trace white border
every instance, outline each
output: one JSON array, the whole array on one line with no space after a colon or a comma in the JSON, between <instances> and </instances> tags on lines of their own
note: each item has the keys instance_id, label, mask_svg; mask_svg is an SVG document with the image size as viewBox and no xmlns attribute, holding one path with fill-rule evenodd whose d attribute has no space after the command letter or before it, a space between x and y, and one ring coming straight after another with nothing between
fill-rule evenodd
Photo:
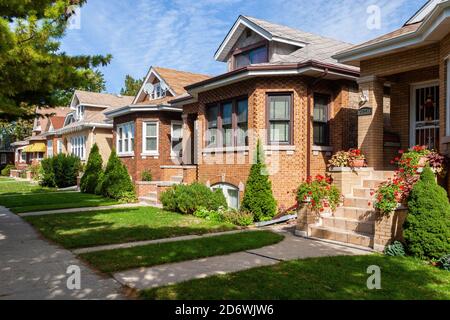
<instances>
[{"instance_id":1,"label":"white border","mask_svg":"<svg viewBox=\"0 0 450 320\"><path fill-rule=\"evenodd\" d=\"M159 156L159 140L160 136L159 127L159 121L157 120L143 120L142 125L142 151L141 155L144 156ZM157 134L156 139L157 137L156 150L154 151L147 151L146 148L146 140L147 136L146 131L146 124L149 123L156 123L157 126L156 129Z\"/></svg>"}]
</instances>

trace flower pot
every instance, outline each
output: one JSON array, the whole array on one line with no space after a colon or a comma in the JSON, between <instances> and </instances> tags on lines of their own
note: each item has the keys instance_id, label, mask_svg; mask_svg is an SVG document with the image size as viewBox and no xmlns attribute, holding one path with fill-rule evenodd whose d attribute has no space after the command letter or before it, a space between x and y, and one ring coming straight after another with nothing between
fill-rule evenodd
<instances>
[{"instance_id":1,"label":"flower pot","mask_svg":"<svg viewBox=\"0 0 450 320\"><path fill-rule=\"evenodd\" d=\"M365 166L365 160L363 159L353 159L355 160L351 160L349 164L351 165L349 166L356 168L360 168Z\"/></svg>"}]
</instances>

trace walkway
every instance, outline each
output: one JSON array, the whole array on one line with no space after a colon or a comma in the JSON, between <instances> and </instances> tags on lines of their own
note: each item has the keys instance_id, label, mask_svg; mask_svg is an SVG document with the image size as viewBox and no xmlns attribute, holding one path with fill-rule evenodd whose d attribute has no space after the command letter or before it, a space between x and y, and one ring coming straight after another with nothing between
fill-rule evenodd
<instances>
[{"instance_id":1,"label":"walkway","mask_svg":"<svg viewBox=\"0 0 450 320\"><path fill-rule=\"evenodd\" d=\"M95 273L84 265L70 252L41 239L30 225L4 207L0 207L0 299L120 299L124 299L121 294L122 286L114 280ZM67 288L67 268L72 265L78 265L81 270L81 289L72 291Z\"/></svg>"},{"instance_id":2,"label":"walkway","mask_svg":"<svg viewBox=\"0 0 450 320\"><path fill-rule=\"evenodd\" d=\"M361 255L370 254L370 252L344 246L301 238L295 236L287 232L283 234L287 237L280 243L259 249L235 253L224 256L219 256L146 268L135 269L113 274L114 278L123 284L135 289L144 289L166 285L198 278L244 270L256 267L273 265L282 261L308 258L313 257L333 256L342 255Z\"/></svg>"}]
</instances>

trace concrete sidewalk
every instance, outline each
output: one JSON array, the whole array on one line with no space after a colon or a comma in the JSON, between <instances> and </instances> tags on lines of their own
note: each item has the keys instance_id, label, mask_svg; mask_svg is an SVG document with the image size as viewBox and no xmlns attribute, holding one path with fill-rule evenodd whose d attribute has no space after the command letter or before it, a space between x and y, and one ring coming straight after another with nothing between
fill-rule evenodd
<instances>
[{"instance_id":1,"label":"concrete sidewalk","mask_svg":"<svg viewBox=\"0 0 450 320\"><path fill-rule=\"evenodd\" d=\"M30 225L4 207L0 207L0 299L18 299L22 300L37 299L123 299L122 286L114 280L97 274L82 263L69 251L53 245L42 239ZM67 285L67 268L72 265L80 266L81 272L81 290L68 290Z\"/></svg>"},{"instance_id":2,"label":"concrete sidewalk","mask_svg":"<svg viewBox=\"0 0 450 320\"><path fill-rule=\"evenodd\" d=\"M224 256L219 256L146 268L142 268L116 273L112 276L119 282L132 288L141 289L152 288L185 281L192 279L204 278L209 276L239 271L256 267L273 265L283 261L316 257L346 255L363 255L370 254L370 252L344 246L301 238L295 236L287 232L282 233L286 236L285 240L277 244L259 249L235 253Z\"/></svg>"}]
</instances>

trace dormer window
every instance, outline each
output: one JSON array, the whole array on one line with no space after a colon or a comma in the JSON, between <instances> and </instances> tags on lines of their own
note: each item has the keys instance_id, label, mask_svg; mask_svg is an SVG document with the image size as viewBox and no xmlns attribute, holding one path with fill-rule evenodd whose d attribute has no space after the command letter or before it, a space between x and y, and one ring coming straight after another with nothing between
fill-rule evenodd
<instances>
[{"instance_id":1,"label":"dormer window","mask_svg":"<svg viewBox=\"0 0 450 320\"><path fill-rule=\"evenodd\" d=\"M76 118L79 122L79 120L83 120L85 112L85 107L82 105L78 106L77 105L76 112Z\"/></svg>"},{"instance_id":2,"label":"dormer window","mask_svg":"<svg viewBox=\"0 0 450 320\"><path fill-rule=\"evenodd\" d=\"M235 69L243 68L249 65L254 64L264 63L268 62L268 48L266 44L261 46L251 48L238 50L234 55L234 65Z\"/></svg>"}]
</instances>

